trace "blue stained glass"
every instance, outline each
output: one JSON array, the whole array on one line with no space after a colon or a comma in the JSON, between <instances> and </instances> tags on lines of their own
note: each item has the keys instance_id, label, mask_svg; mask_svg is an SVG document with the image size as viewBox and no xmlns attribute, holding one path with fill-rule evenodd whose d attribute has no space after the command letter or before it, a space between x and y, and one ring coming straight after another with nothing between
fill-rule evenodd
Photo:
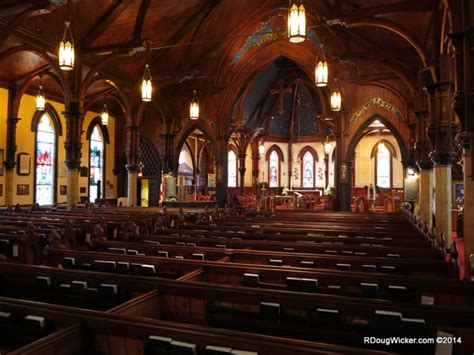
<instances>
[{"instance_id":1,"label":"blue stained glass","mask_svg":"<svg viewBox=\"0 0 474 355\"><path fill-rule=\"evenodd\" d=\"M314 187L314 158L312 153L308 151L304 154L303 159L303 187L312 188Z\"/></svg>"},{"instance_id":2,"label":"blue stained glass","mask_svg":"<svg viewBox=\"0 0 474 355\"><path fill-rule=\"evenodd\" d=\"M279 185L279 170L278 172L279 166L279 157L277 152L276 151L272 151L270 155L269 164L269 186L272 187L278 187Z\"/></svg>"}]
</instances>

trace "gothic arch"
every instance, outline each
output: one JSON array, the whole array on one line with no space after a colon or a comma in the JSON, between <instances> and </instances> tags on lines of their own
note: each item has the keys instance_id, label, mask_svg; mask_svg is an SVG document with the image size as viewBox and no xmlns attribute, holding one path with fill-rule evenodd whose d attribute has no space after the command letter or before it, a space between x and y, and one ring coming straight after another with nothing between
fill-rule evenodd
<instances>
[{"instance_id":1,"label":"gothic arch","mask_svg":"<svg viewBox=\"0 0 474 355\"><path fill-rule=\"evenodd\" d=\"M315 162L319 162L319 157L315 149L308 145L301 149L299 154L298 157L301 161L302 160L305 154L309 151L313 156Z\"/></svg>"},{"instance_id":2,"label":"gothic arch","mask_svg":"<svg viewBox=\"0 0 474 355\"><path fill-rule=\"evenodd\" d=\"M393 144L387 140L383 139L381 139L375 144L374 145L371 151L371 158L374 158L376 155L379 143L383 143L386 146L390 153L392 157L397 158L397 151Z\"/></svg>"},{"instance_id":3,"label":"gothic arch","mask_svg":"<svg viewBox=\"0 0 474 355\"><path fill-rule=\"evenodd\" d=\"M107 127L101 124L101 120L100 116L96 116L90 123L86 132L86 139L89 140L93 130L96 125L98 126L99 130L100 130L106 144L110 144L109 132L108 131Z\"/></svg>"},{"instance_id":4,"label":"gothic arch","mask_svg":"<svg viewBox=\"0 0 474 355\"><path fill-rule=\"evenodd\" d=\"M52 105L48 102L46 102L45 107L46 108L42 111L36 110L32 119L31 126L31 130L32 132L36 132L37 127L40 121L42 116L46 113L50 116L54 125L55 131L57 132L57 136L62 136L63 134L61 122L60 118L57 112Z\"/></svg>"},{"instance_id":5,"label":"gothic arch","mask_svg":"<svg viewBox=\"0 0 474 355\"><path fill-rule=\"evenodd\" d=\"M276 151L279 157L279 161L282 162L284 162L284 156L283 152L280 147L277 144L273 144L268 150L266 153L265 160L268 161L269 161L270 154L274 151Z\"/></svg>"}]
</instances>

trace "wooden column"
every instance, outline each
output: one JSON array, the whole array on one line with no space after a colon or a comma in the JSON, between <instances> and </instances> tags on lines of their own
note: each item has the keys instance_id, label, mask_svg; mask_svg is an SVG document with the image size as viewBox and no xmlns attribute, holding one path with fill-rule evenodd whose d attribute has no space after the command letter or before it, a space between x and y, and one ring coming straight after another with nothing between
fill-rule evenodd
<instances>
[{"instance_id":1,"label":"wooden column","mask_svg":"<svg viewBox=\"0 0 474 355\"><path fill-rule=\"evenodd\" d=\"M435 211L435 223L438 236L442 233L446 236L446 247L450 249L451 243L451 214L452 206L451 187L452 183L451 178L451 167L455 160L456 155L453 149L453 142L456 128L453 122L452 99L452 94L453 82L447 81L439 82L430 90L430 116L431 122L428 130L430 138L433 143L433 149L431 155L434 165Z\"/></svg>"},{"instance_id":2,"label":"wooden column","mask_svg":"<svg viewBox=\"0 0 474 355\"><path fill-rule=\"evenodd\" d=\"M228 147L228 137L219 137L216 143L217 144L216 155L216 197L220 208L224 207L227 202L227 169L228 153L227 155Z\"/></svg>"},{"instance_id":3,"label":"wooden column","mask_svg":"<svg viewBox=\"0 0 474 355\"><path fill-rule=\"evenodd\" d=\"M255 193L257 196L259 192L258 189L259 169L259 165L260 155L258 149L258 142L256 148L257 149L252 149L252 185L255 189Z\"/></svg>"},{"instance_id":4,"label":"wooden column","mask_svg":"<svg viewBox=\"0 0 474 355\"><path fill-rule=\"evenodd\" d=\"M419 196L418 198L420 210L420 216L424 222L431 228L432 227L433 201L433 196L432 192L433 188L433 170L432 172L433 164L429 155L431 151L431 143L427 134L427 127L429 123L429 116L428 111L424 110L416 112L418 129L417 130L417 141L416 145L417 155L417 160L416 164L419 170Z\"/></svg>"},{"instance_id":5,"label":"wooden column","mask_svg":"<svg viewBox=\"0 0 474 355\"><path fill-rule=\"evenodd\" d=\"M83 115L79 101L70 101L66 107L66 111L63 113L66 119L66 124L67 128L66 135L66 140L64 144L66 152L66 160L65 162L68 170L67 175L67 183L68 187L67 192L67 208L75 208L80 201L79 190L79 170L81 165L82 149L82 140L81 142L82 130Z\"/></svg>"},{"instance_id":6,"label":"wooden column","mask_svg":"<svg viewBox=\"0 0 474 355\"><path fill-rule=\"evenodd\" d=\"M245 183L245 179L246 165L245 167L246 157L247 155L244 153L240 152L239 157L239 163L240 183L240 194L243 195L244 191Z\"/></svg>"},{"instance_id":7,"label":"wooden column","mask_svg":"<svg viewBox=\"0 0 474 355\"><path fill-rule=\"evenodd\" d=\"M137 206L138 192L137 190L138 186L138 167L140 159L140 148L139 144L140 140L140 134L138 126L131 125L131 126L126 127L126 149L127 163L126 167L128 175L127 195L128 201L128 206Z\"/></svg>"}]
</instances>

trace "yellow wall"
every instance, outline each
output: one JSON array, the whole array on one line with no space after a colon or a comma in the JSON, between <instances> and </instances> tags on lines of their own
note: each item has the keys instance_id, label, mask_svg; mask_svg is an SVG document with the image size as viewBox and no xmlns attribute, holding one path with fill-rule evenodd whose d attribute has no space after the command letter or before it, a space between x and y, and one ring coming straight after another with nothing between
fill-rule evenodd
<instances>
[{"instance_id":1,"label":"yellow wall","mask_svg":"<svg viewBox=\"0 0 474 355\"><path fill-rule=\"evenodd\" d=\"M3 159L7 159L6 158L6 140L8 105L8 92L6 89L0 88L0 150L3 150ZM1 193L0 196L0 205L4 205L5 201L5 171L4 166L3 168L3 175L0 176ZM0 163L3 166L3 160Z\"/></svg>"},{"instance_id":2,"label":"yellow wall","mask_svg":"<svg viewBox=\"0 0 474 355\"><path fill-rule=\"evenodd\" d=\"M250 144L247 147L246 154L245 167L246 169L244 177L244 186L247 187L252 187L252 150Z\"/></svg>"},{"instance_id":3,"label":"yellow wall","mask_svg":"<svg viewBox=\"0 0 474 355\"><path fill-rule=\"evenodd\" d=\"M371 153L373 148L380 140L380 136L364 136L359 142L356 148L355 155L355 187L361 187L368 186L375 181L375 169L374 158L371 158ZM384 135L383 138L392 144L395 148L397 157L393 157L392 164L392 169L393 175L392 180L393 184L392 188L403 188L403 182L404 178L403 171L403 167L401 161L401 152L398 143L393 135Z\"/></svg>"},{"instance_id":4,"label":"yellow wall","mask_svg":"<svg viewBox=\"0 0 474 355\"><path fill-rule=\"evenodd\" d=\"M27 153L31 156L30 174L27 176L18 176L15 169L13 184L13 199L14 203L27 204L33 204L34 188L34 181L35 133L31 129L31 123L36 110L35 105L35 97L25 94L22 98L18 116L22 119L18 122L17 129L17 153ZM57 177L57 199L58 203L66 203L67 195L60 195L60 185L67 185L67 172L65 164L65 153L64 144L66 137L66 121L62 113L65 109L63 104L51 101L48 101L56 111L60 119L63 134L58 137L57 148L58 156ZM106 160L105 175L106 179L109 183L106 188L106 198L116 198L117 180L113 173L113 169L115 164L114 157L115 120L110 116L108 127L110 142L106 147ZM6 138L6 126L7 110L6 106L8 91L0 88L0 149L4 149ZM86 135L87 129L92 119L98 116L98 113L88 112L84 119L82 141L83 145L82 150L82 165L87 167L89 158L88 151L89 145ZM29 196L17 196L17 184L25 184L29 185ZM80 186L86 187L86 192L79 195L83 196L88 196L88 177L80 177ZM5 203L3 197L0 200L0 205ZM0 177L0 185L2 182L3 177Z\"/></svg>"}]
</instances>

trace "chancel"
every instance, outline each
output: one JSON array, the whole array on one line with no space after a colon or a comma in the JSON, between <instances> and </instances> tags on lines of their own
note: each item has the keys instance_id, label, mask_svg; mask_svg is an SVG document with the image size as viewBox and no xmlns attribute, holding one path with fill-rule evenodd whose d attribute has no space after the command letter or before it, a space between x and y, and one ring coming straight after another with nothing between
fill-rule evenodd
<instances>
[{"instance_id":1,"label":"chancel","mask_svg":"<svg viewBox=\"0 0 474 355\"><path fill-rule=\"evenodd\" d=\"M0 353L23 354L379 354L386 353L469 354L474 350L474 166L471 159L474 142L474 1L468 0L2 0L0 10Z\"/></svg>"}]
</instances>

